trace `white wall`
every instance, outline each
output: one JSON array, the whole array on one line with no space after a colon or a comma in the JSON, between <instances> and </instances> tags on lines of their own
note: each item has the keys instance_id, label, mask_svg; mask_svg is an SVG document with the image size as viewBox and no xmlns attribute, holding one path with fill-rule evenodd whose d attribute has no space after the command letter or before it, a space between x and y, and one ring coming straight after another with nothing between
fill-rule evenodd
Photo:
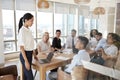
<instances>
[{"instance_id":1,"label":"white wall","mask_svg":"<svg viewBox=\"0 0 120 80\"><path fill-rule=\"evenodd\" d=\"M120 3L120 0L117 0L117 3Z\"/></svg>"},{"instance_id":2,"label":"white wall","mask_svg":"<svg viewBox=\"0 0 120 80\"><path fill-rule=\"evenodd\" d=\"M2 3L1 5L1 0L0 1L0 17L1 15L0 20L0 64L4 63L4 56L3 52L4 48L3 41L3 32L2 19L2 14L1 7Z\"/></svg>"}]
</instances>

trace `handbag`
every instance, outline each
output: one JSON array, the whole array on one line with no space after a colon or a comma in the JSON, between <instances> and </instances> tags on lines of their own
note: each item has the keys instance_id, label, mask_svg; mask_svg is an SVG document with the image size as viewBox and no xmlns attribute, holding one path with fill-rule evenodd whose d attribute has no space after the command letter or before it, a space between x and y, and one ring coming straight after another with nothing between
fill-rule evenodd
<instances>
[{"instance_id":1,"label":"handbag","mask_svg":"<svg viewBox=\"0 0 120 80\"><path fill-rule=\"evenodd\" d=\"M96 55L92 57L90 61L91 62L98 64L103 65L105 61L104 60L101 56Z\"/></svg>"}]
</instances>

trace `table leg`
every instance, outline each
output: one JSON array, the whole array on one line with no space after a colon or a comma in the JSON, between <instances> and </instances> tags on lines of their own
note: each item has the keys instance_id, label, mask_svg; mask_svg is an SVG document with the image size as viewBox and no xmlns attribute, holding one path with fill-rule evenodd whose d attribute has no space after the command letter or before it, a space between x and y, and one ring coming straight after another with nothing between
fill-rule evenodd
<instances>
[{"instance_id":1,"label":"table leg","mask_svg":"<svg viewBox=\"0 0 120 80\"><path fill-rule=\"evenodd\" d=\"M46 80L46 72L45 68L40 68L40 80Z\"/></svg>"},{"instance_id":2,"label":"table leg","mask_svg":"<svg viewBox=\"0 0 120 80\"><path fill-rule=\"evenodd\" d=\"M20 80L23 80L23 76L24 78L23 73L23 69L21 61L20 63Z\"/></svg>"}]
</instances>

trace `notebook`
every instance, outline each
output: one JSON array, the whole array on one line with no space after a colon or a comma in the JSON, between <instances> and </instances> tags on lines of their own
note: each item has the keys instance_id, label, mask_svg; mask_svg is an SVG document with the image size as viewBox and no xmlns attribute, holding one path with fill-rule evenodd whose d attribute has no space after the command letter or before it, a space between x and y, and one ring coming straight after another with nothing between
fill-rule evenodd
<instances>
[{"instance_id":1,"label":"notebook","mask_svg":"<svg viewBox=\"0 0 120 80\"><path fill-rule=\"evenodd\" d=\"M39 61L41 64L48 63L50 62L54 54L52 53L54 52L50 52L47 57L46 59L40 59Z\"/></svg>"}]
</instances>

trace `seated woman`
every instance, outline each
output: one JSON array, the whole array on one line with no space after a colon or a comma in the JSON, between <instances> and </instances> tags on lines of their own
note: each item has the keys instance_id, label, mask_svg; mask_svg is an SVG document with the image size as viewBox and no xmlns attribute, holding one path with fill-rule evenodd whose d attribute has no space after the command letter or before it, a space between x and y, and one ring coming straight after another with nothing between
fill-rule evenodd
<instances>
[{"instance_id":1,"label":"seated woman","mask_svg":"<svg viewBox=\"0 0 120 80\"><path fill-rule=\"evenodd\" d=\"M118 40L118 35L114 33L109 33L107 37L107 43L100 49L102 54L102 57L105 61L104 65L109 67L113 67L116 59L117 59L118 49L116 45L115 44Z\"/></svg>"},{"instance_id":2,"label":"seated woman","mask_svg":"<svg viewBox=\"0 0 120 80\"><path fill-rule=\"evenodd\" d=\"M50 51L51 47L49 40L49 33L47 32L46 31L43 35L42 39L39 43L38 41L37 47L38 53L42 53L40 52L45 53L46 53Z\"/></svg>"},{"instance_id":3,"label":"seated woman","mask_svg":"<svg viewBox=\"0 0 120 80\"><path fill-rule=\"evenodd\" d=\"M90 35L89 44L91 48L95 48L96 44L97 46L97 41L95 37L95 36L98 32L98 30L97 29L93 29L90 31Z\"/></svg>"}]
</instances>

